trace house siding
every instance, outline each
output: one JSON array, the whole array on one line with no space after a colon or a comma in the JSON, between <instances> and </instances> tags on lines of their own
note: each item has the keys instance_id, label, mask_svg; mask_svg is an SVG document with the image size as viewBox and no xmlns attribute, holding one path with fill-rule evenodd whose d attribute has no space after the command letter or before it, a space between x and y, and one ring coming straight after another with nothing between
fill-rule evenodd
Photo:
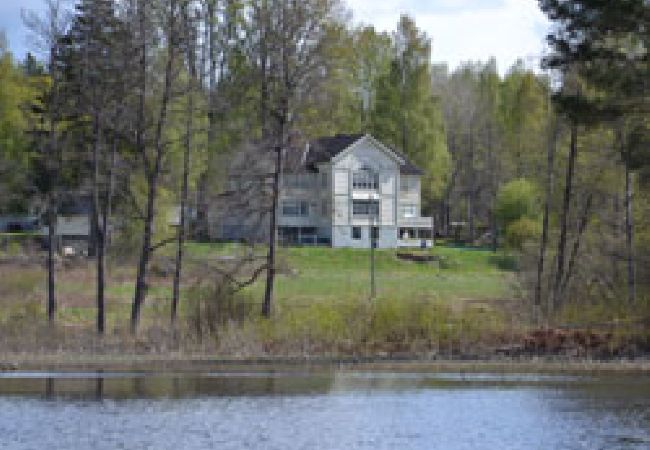
<instances>
[{"instance_id":1,"label":"house siding","mask_svg":"<svg viewBox=\"0 0 650 450\"><path fill-rule=\"evenodd\" d=\"M405 162L400 156L368 136L361 138L327 161L311 167L311 171L288 173L282 184L278 208L278 225L281 229L280 234L302 242L300 237L317 232L319 244L327 242L334 247L369 248L371 228L376 226L378 233L377 248L395 248L399 246L400 204L417 205L417 216L420 211L420 183L418 175L407 175L409 190L402 190L401 165ZM309 215L295 217L283 215L282 204L286 200L307 202L309 206ZM354 200L361 201L378 201L378 215L374 217L354 216L353 211ZM376 188L365 183L364 188L355 188L353 181L354 173L361 170L367 170L377 175ZM359 227L360 239L353 239L352 227Z\"/></svg>"},{"instance_id":2,"label":"house siding","mask_svg":"<svg viewBox=\"0 0 650 450\"><path fill-rule=\"evenodd\" d=\"M361 239L352 239L352 226L337 226L333 227L332 247L355 248L370 248L370 228L367 224L366 226L360 226L361 230ZM377 248L396 248L398 245L397 232L397 228L393 226L379 226L379 238L377 244Z\"/></svg>"}]
</instances>

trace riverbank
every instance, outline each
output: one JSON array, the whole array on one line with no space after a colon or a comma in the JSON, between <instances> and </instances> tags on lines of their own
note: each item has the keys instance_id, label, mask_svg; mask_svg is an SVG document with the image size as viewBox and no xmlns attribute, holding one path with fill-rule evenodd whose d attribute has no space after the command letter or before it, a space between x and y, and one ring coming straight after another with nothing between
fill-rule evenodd
<instances>
[{"instance_id":1,"label":"riverbank","mask_svg":"<svg viewBox=\"0 0 650 450\"><path fill-rule=\"evenodd\" d=\"M0 373L23 372L52 372L59 373L82 372L136 372L157 373L172 372L176 373L235 372L266 372L319 371L323 370L428 373L525 373L548 374L639 374L650 375L650 358L599 360L550 357L485 359L481 360L434 360L363 358L258 358L248 359L224 358L202 355L182 355L173 353L166 355L119 355L101 356L61 354L57 355L4 355L0 357Z\"/></svg>"},{"instance_id":2,"label":"riverbank","mask_svg":"<svg viewBox=\"0 0 650 450\"><path fill-rule=\"evenodd\" d=\"M412 262L398 258L394 251L376 251L377 297L368 298L368 252L360 250L315 248L284 248L271 319L260 317L262 283L234 292L215 281L209 265L236 251L237 247L208 244L189 245L187 281L192 283L183 289L178 318L174 326L170 325L169 275L163 260L156 260L138 333L129 330L132 268L126 263L111 270L108 285L106 333L102 336L95 334L92 261L80 260L76 265L62 266L57 274L59 307L53 325L45 320L42 266L3 266L0 272L0 354L12 356L6 360L34 361L37 369L44 357L72 361L108 361L109 368L124 355L137 362L146 355L163 360L163 370L170 361L189 359L220 359L240 361L325 361L444 360L492 361L530 359L543 355L560 360L616 360L650 355L650 320L650 302L637 304L634 310L600 305L582 306L553 328L533 326L528 302L516 293L516 260L504 253L495 254L484 249L439 247L429 251L438 264Z\"/></svg>"}]
</instances>

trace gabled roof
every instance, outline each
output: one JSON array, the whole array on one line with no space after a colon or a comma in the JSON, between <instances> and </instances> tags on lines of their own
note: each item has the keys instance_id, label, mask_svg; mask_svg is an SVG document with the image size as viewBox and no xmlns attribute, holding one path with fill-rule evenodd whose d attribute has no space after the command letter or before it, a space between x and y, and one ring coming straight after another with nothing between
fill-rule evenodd
<instances>
[{"instance_id":1,"label":"gabled roof","mask_svg":"<svg viewBox=\"0 0 650 450\"><path fill-rule=\"evenodd\" d=\"M350 134L352 135L336 134L338 135L327 137L322 137L310 142L306 162L307 166L315 166L316 164L328 162L343 151L365 136L362 134Z\"/></svg>"},{"instance_id":2,"label":"gabled roof","mask_svg":"<svg viewBox=\"0 0 650 450\"><path fill-rule=\"evenodd\" d=\"M322 137L310 142L308 153L307 152L305 163L308 169L313 170L316 168L317 164L329 162L347 149L366 136L363 134L338 134L334 136ZM385 147L389 150L393 152L398 158L402 160L400 166L400 173L406 175L422 175L422 171L407 159L403 154L388 146Z\"/></svg>"}]
</instances>

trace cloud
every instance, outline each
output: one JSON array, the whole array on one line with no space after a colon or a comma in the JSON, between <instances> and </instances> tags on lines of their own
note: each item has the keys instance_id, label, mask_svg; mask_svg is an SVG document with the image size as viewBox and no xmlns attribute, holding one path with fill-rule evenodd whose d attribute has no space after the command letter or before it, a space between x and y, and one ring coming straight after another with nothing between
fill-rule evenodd
<instances>
[{"instance_id":1,"label":"cloud","mask_svg":"<svg viewBox=\"0 0 650 450\"><path fill-rule=\"evenodd\" d=\"M433 39L433 60L447 62L452 69L465 61L484 61L492 57L496 58L502 74L518 59L523 59L531 66L535 67L544 48L544 36L549 27L547 19L539 9L535 0L490 0L486 1L470 0L443 0L424 2L413 0L405 0L400 2L375 0L349 0L349 4L353 11L355 21L367 24L373 23L377 29L389 31L394 29L401 13L406 13L415 18L416 24Z\"/></svg>"},{"instance_id":2,"label":"cloud","mask_svg":"<svg viewBox=\"0 0 650 450\"><path fill-rule=\"evenodd\" d=\"M493 10L503 7L506 2L505 0L439 0L431 1L411 0L402 0L399 4L400 9L418 14L450 14L468 11Z\"/></svg>"}]
</instances>

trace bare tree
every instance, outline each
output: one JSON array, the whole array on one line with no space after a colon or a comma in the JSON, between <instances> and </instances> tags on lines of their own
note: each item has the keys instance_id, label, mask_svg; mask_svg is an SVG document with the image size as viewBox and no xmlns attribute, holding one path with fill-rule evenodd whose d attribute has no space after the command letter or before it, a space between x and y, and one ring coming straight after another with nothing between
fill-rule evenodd
<instances>
[{"instance_id":1,"label":"bare tree","mask_svg":"<svg viewBox=\"0 0 650 450\"><path fill-rule=\"evenodd\" d=\"M176 321L180 292L180 286L182 273L184 244L186 239L187 225L186 217L188 204L189 180L191 156L193 144L195 105L194 97L198 82L198 77L196 64L197 42L195 18L190 10L190 5L186 2L182 6L183 11L184 43L186 55L186 62L189 74L187 85L187 102L184 143L182 178L181 196L177 237L177 248L172 293L171 318L172 324Z\"/></svg>"},{"instance_id":2,"label":"bare tree","mask_svg":"<svg viewBox=\"0 0 650 450\"><path fill-rule=\"evenodd\" d=\"M573 182L578 152L578 124L575 118L571 118L571 134L568 161L566 172L563 200L560 218L560 234L558 242L556 258L556 264L551 301L554 309L561 305L563 301L562 294L562 279L565 277L566 253L570 209L573 192Z\"/></svg>"},{"instance_id":3,"label":"bare tree","mask_svg":"<svg viewBox=\"0 0 650 450\"><path fill-rule=\"evenodd\" d=\"M260 84L260 113L263 130L263 141L271 144L265 150L274 152L275 158L271 184L271 195L265 292L262 313L265 317L269 317L271 313L276 267L277 214L279 191L283 162L283 155L288 145L288 137L301 103L312 89L316 88L327 67L324 49L326 44L326 27L336 16L338 0L309 0L298 2L287 0L259 0L254 3L254 18L253 29L259 30L257 43L253 56Z\"/></svg>"},{"instance_id":4,"label":"bare tree","mask_svg":"<svg viewBox=\"0 0 650 450\"><path fill-rule=\"evenodd\" d=\"M147 1L141 0L137 2L138 35L140 42L140 72L136 132L136 151L143 165L145 178L147 183L147 192L141 248L139 257L131 315L131 330L135 334L139 323L142 305L146 296L148 267L153 251L161 245L153 243L153 226L156 215L156 200L167 144L164 132L168 122L169 108L178 74L176 64L180 34L179 5L178 0L161 0L158 8L153 8ZM147 110L145 106L148 94L148 72L149 40L153 31L148 28L149 14L160 17L159 27L165 38L164 71L162 86L153 122L153 135L151 140L147 140Z\"/></svg>"},{"instance_id":5,"label":"bare tree","mask_svg":"<svg viewBox=\"0 0 650 450\"><path fill-rule=\"evenodd\" d=\"M542 233L537 268L537 279L535 287L534 300L536 319L539 321L542 304L542 280L545 268L545 260L549 237L549 225L554 183L555 160L555 156L560 129L558 119L549 122L550 129L547 147L547 165L546 170L545 195L543 216Z\"/></svg>"},{"instance_id":6,"label":"bare tree","mask_svg":"<svg viewBox=\"0 0 650 450\"><path fill-rule=\"evenodd\" d=\"M41 119L38 133L44 174L47 178L44 184L44 189L48 227L47 286L47 313L49 322L53 323L56 311L55 248L57 241L56 229L61 165L62 158L61 154L62 150L59 139L61 116L60 76L56 62L59 50L60 40L69 24L69 11L64 0L45 0L46 9L42 17L32 11L21 10L22 17L25 24L31 32L34 46L46 55L48 73L51 79L51 84L42 97L42 107L36 107Z\"/></svg>"}]
</instances>

